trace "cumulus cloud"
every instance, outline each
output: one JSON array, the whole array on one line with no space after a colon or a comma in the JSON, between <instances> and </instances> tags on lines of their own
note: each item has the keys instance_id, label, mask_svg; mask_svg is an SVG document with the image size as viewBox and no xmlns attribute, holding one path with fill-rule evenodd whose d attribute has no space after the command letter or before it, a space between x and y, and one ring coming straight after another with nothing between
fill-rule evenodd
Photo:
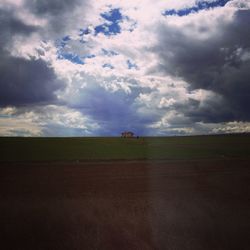
<instances>
[{"instance_id":1,"label":"cumulus cloud","mask_svg":"<svg viewBox=\"0 0 250 250\"><path fill-rule=\"evenodd\" d=\"M55 38L59 38L65 34L70 33L75 30L80 29L82 24L84 20L85 12L87 8L91 8L87 1L81 0L55 0L51 1L43 0L25 0L23 7L25 11L27 11L36 18L40 20L44 20L44 25L42 25L42 30L47 39Z\"/></svg>"},{"instance_id":2,"label":"cumulus cloud","mask_svg":"<svg viewBox=\"0 0 250 250\"><path fill-rule=\"evenodd\" d=\"M220 1L216 0L151 1L147 0L142 2L138 0L129 1L105 0L95 1L65 0L61 1L3 0L0 4L0 27L1 31L0 42L0 134L5 135L35 135L39 136L90 135L119 135L122 130L132 130L138 134L153 135L214 133L245 132L249 130L248 124L250 117L248 109L250 102L249 94L250 42L248 27L250 20L249 1L243 0Z\"/></svg>"},{"instance_id":3,"label":"cumulus cloud","mask_svg":"<svg viewBox=\"0 0 250 250\"><path fill-rule=\"evenodd\" d=\"M82 115L79 111L69 108L65 106L51 105L46 105L42 106L28 106L15 108L10 106L4 108L0 108L0 136L8 136L12 135L17 136L87 136L94 135L99 128L99 124L91 119L87 116Z\"/></svg>"},{"instance_id":4,"label":"cumulus cloud","mask_svg":"<svg viewBox=\"0 0 250 250\"><path fill-rule=\"evenodd\" d=\"M250 76L249 70L250 66L249 54L250 48L250 38L247 25L250 21L250 10L246 9L232 9L228 7L223 11L207 10L184 18L181 22L174 17L170 22L167 21L159 27L159 44L154 48L159 57L160 63L156 70L160 70L165 73L180 77L188 83L191 90L198 89L208 90L216 93L210 100L206 102L206 107L200 105L199 101L190 100L188 107L182 111L187 111L187 114L196 118L199 116L200 121L212 122L236 120L249 121L250 115L248 108L250 104L249 100L250 86L249 82Z\"/></svg>"},{"instance_id":5,"label":"cumulus cloud","mask_svg":"<svg viewBox=\"0 0 250 250\"><path fill-rule=\"evenodd\" d=\"M57 78L53 70L46 62L41 59L37 59L31 56L28 58L20 57L12 55L12 53L14 42L17 37L27 37L38 31L40 29L35 26L26 24L16 16L14 12L10 10L0 10L1 21L0 26L1 31L0 46L1 44L0 53L1 53L0 58L0 103L1 106L12 105L24 105L34 103L47 102L54 101L56 98L54 91L63 87L63 84Z\"/></svg>"}]
</instances>

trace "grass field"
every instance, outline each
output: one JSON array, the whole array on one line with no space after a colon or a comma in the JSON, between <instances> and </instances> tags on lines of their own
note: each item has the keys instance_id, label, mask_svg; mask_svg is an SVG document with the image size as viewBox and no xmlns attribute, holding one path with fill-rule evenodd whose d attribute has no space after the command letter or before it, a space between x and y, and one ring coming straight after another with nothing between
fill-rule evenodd
<instances>
[{"instance_id":1,"label":"grass field","mask_svg":"<svg viewBox=\"0 0 250 250\"><path fill-rule=\"evenodd\" d=\"M90 250L94 249L109 250L166 250L248 250L250 245L250 135L223 135L218 136L208 136L125 139L119 138L0 138L0 249L9 250Z\"/></svg>"},{"instance_id":2,"label":"grass field","mask_svg":"<svg viewBox=\"0 0 250 250\"><path fill-rule=\"evenodd\" d=\"M178 137L149 137L133 139L113 137L107 138L103 137L69 138L18 138L4 137L0 138L0 161L69 161L76 160L80 161L89 160L131 160L170 159L185 159L233 157L243 158L250 157L250 135L219 135L215 136L200 136Z\"/></svg>"}]
</instances>

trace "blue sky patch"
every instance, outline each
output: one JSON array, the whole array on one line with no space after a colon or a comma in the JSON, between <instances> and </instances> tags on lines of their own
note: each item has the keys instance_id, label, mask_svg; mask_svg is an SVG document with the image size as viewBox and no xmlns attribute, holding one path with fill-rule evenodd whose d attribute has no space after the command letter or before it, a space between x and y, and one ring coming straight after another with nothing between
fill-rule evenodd
<instances>
[{"instance_id":1,"label":"blue sky patch","mask_svg":"<svg viewBox=\"0 0 250 250\"><path fill-rule=\"evenodd\" d=\"M129 60L127 60L127 63L128 69L133 69L131 68L138 69L138 66L134 63Z\"/></svg>"},{"instance_id":2,"label":"blue sky patch","mask_svg":"<svg viewBox=\"0 0 250 250\"><path fill-rule=\"evenodd\" d=\"M93 54L87 55L81 57L76 54L70 53L58 53L58 59L62 59L61 60L65 59L71 61L73 63L77 64L81 64L81 65L85 64L84 59L88 58L92 58L97 57Z\"/></svg>"},{"instance_id":3,"label":"blue sky patch","mask_svg":"<svg viewBox=\"0 0 250 250\"><path fill-rule=\"evenodd\" d=\"M102 33L107 36L108 36L120 33L121 29L119 25L119 23L122 19L122 16L120 12L120 9L116 8L117 9L112 9L108 12L103 13L99 14L106 20L107 20L107 23L102 24L95 27L95 34Z\"/></svg>"},{"instance_id":4,"label":"blue sky patch","mask_svg":"<svg viewBox=\"0 0 250 250\"><path fill-rule=\"evenodd\" d=\"M199 1L194 7L177 10L173 9L167 10L162 14L165 16L169 16L174 15L181 16L185 16L195 12L199 12L201 10L213 8L218 7L223 7L228 2L232 0L216 0L212 2L203 1Z\"/></svg>"},{"instance_id":5,"label":"blue sky patch","mask_svg":"<svg viewBox=\"0 0 250 250\"><path fill-rule=\"evenodd\" d=\"M71 40L70 36L67 36L63 37L63 38L56 41L56 47L61 49L65 47L67 43Z\"/></svg>"},{"instance_id":6,"label":"blue sky patch","mask_svg":"<svg viewBox=\"0 0 250 250\"><path fill-rule=\"evenodd\" d=\"M78 55L71 53L62 53L58 55L58 59L62 59L61 60L65 59L71 61L73 63L78 64L82 64L83 66L84 62Z\"/></svg>"},{"instance_id":7,"label":"blue sky patch","mask_svg":"<svg viewBox=\"0 0 250 250\"><path fill-rule=\"evenodd\" d=\"M122 18L122 14L121 16L120 9L118 8L114 9L112 9L108 12L104 13L101 13L101 16L108 21L113 22L119 22Z\"/></svg>"},{"instance_id":8,"label":"blue sky patch","mask_svg":"<svg viewBox=\"0 0 250 250\"><path fill-rule=\"evenodd\" d=\"M65 60L63 59L73 62L71 63L80 64L82 65L85 64L85 61L83 61L87 58L93 58L97 56L93 54L89 54L80 56L77 54L73 52L67 51L65 51L65 47L71 39L70 36L66 36L56 42L56 46L58 50L57 51L57 59L61 60Z\"/></svg>"},{"instance_id":9,"label":"blue sky patch","mask_svg":"<svg viewBox=\"0 0 250 250\"><path fill-rule=\"evenodd\" d=\"M79 31L79 34L78 34L80 38L79 42L84 44L85 43L88 41L84 40L84 36L91 34L91 30L88 28L84 29L80 29Z\"/></svg>"},{"instance_id":10,"label":"blue sky patch","mask_svg":"<svg viewBox=\"0 0 250 250\"><path fill-rule=\"evenodd\" d=\"M82 36L90 34L91 32L89 28L85 28L87 29L80 29L79 36Z\"/></svg>"},{"instance_id":11,"label":"blue sky patch","mask_svg":"<svg viewBox=\"0 0 250 250\"><path fill-rule=\"evenodd\" d=\"M71 40L70 36L66 36L62 38L63 43L64 42L67 42Z\"/></svg>"}]
</instances>

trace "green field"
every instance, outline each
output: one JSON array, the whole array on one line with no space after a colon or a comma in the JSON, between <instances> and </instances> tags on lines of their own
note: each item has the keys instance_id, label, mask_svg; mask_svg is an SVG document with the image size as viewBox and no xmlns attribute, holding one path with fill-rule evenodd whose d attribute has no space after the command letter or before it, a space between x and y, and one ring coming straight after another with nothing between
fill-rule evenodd
<instances>
[{"instance_id":1,"label":"green field","mask_svg":"<svg viewBox=\"0 0 250 250\"><path fill-rule=\"evenodd\" d=\"M250 155L250 135L219 135L215 136L197 136L175 137L146 137L137 139L112 137L94 137L72 138L33 138L11 137L4 137L0 138L0 149L1 147L0 161L68 161L77 160L81 161L86 160L137 160L144 159L148 160L153 159L183 159L218 158L248 158Z\"/></svg>"}]
</instances>

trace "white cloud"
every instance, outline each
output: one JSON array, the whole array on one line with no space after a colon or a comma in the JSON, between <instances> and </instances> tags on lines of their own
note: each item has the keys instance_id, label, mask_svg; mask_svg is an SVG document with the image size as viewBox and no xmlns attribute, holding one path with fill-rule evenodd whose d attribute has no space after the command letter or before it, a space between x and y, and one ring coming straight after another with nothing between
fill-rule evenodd
<instances>
[{"instance_id":1,"label":"white cloud","mask_svg":"<svg viewBox=\"0 0 250 250\"><path fill-rule=\"evenodd\" d=\"M231 0L233 1L229 1L226 6L231 7L233 7L239 9L250 9L250 2L247 0Z\"/></svg>"},{"instance_id":2,"label":"white cloud","mask_svg":"<svg viewBox=\"0 0 250 250\"><path fill-rule=\"evenodd\" d=\"M158 106L159 108L168 107L172 106L176 101L172 98L166 99L168 98L162 97Z\"/></svg>"},{"instance_id":3,"label":"white cloud","mask_svg":"<svg viewBox=\"0 0 250 250\"><path fill-rule=\"evenodd\" d=\"M15 12L16 17L25 24L34 26L38 29L27 37L20 34L12 37L12 41L7 49L11 56L24 58L28 60L32 58L41 58L54 70L58 78L67 84L65 88L56 91L58 102L51 105L37 106L27 109L19 107L8 107L1 110L0 115L2 115L0 123L2 134L13 134L17 131L32 135L56 134L56 128L60 127L61 134L73 133L92 134L101 130L101 125L105 124L105 131L119 126L127 120L130 127L134 123L148 129L153 129L154 133L186 133L190 134L206 132L233 131L242 131L248 129L248 124L238 122L230 124L201 123L204 121L192 121L189 113L182 107L189 106L190 100L195 102L197 109L207 109L208 103L221 101L221 96L210 90L201 89L189 90L190 83L176 74L171 74L165 70L169 65L160 58L157 48L171 59L176 51L171 50L171 44L165 48L165 40L166 35L175 36L174 32L166 34L162 32L167 28L201 43L213 37L224 36L219 23L233 23L237 10L250 8L248 0L238 0L230 1L226 6L197 12L183 17L161 15L165 10L189 8L196 4L197 0L142 1L136 0L120 1L116 0L82 1L74 1L77 7L70 9L63 9L60 16L52 13L38 14L27 6L24 1L3 0L0 4L0 8L7 8ZM95 35L94 27L107 22L100 14L115 8L119 8L123 18L120 22L121 32L115 35L107 36L101 33ZM249 61L249 50L239 47L231 56L239 58L242 63ZM65 58L57 58L60 53L71 53L80 57L84 64L76 64ZM69 36L70 40L60 49L58 45L64 36ZM83 37L79 35L80 28L84 29L88 28L90 32ZM124 114L124 119L119 123L120 116L119 108ZM129 69L128 60L136 66ZM103 49L110 52L104 54ZM178 64L174 69L178 72ZM115 123L114 127L107 123ZM7 128L7 120L11 126Z\"/></svg>"},{"instance_id":4,"label":"white cloud","mask_svg":"<svg viewBox=\"0 0 250 250\"><path fill-rule=\"evenodd\" d=\"M8 106L4 108L0 108L0 116L3 115L3 116L8 115L6 116L11 115L12 115L16 113L17 111L18 110L14 107Z\"/></svg>"},{"instance_id":5,"label":"white cloud","mask_svg":"<svg viewBox=\"0 0 250 250\"><path fill-rule=\"evenodd\" d=\"M216 124L212 130L213 133L250 133L250 123L248 122L244 122L232 121L234 122L229 122L220 124Z\"/></svg>"},{"instance_id":6,"label":"white cloud","mask_svg":"<svg viewBox=\"0 0 250 250\"><path fill-rule=\"evenodd\" d=\"M60 136L85 135L91 135L95 133L95 131L99 129L98 123L92 120L87 116L83 114L76 110L68 108L64 106L49 105L47 106L38 106L30 108L18 108L8 107L0 109L0 135L3 136L51 136L55 135Z\"/></svg>"}]
</instances>

